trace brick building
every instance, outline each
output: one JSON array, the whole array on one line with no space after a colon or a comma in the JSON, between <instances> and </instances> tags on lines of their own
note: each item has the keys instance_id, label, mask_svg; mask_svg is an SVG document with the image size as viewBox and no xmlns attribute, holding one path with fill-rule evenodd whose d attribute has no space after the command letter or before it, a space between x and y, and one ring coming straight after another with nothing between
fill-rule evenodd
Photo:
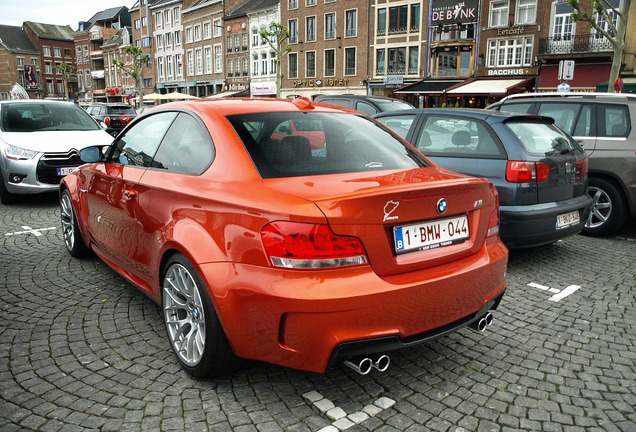
<instances>
[{"instance_id":1,"label":"brick building","mask_svg":"<svg viewBox=\"0 0 636 432\"><path fill-rule=\"evenodd\" d=\"M41 56L39 51L27 35L23 27L0 25L0 100L5 100L10 99L10 92L15 83L20 84L28 93L31 98L36 98L44 93L40 89L42 76L41 71ZM35 74L28 81L26 71L35 71Z\"/></svg>"}]
</instances>

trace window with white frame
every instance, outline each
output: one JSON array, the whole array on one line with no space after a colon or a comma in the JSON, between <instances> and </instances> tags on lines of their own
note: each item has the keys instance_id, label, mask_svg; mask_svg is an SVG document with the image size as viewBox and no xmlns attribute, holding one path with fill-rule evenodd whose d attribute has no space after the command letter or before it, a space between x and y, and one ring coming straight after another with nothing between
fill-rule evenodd
<instances>
[{"instance_id":1,"label":"window with white frame","mask_svg":"<svg viewBox=\"0 0 636 432\"><path fill-rule=\"evenodd\" d=\"M308 6L315 6L316 4L316 0L306 0L305 5Z\"/></svg>"},{"instance_id":2,"label":"window with white frame","mask_svg":"<svg viewBox=\"0 0 636 432\"><path fill-rule=\"evenodd\" d=\"M183 72L182 55L180 54L176 54L175 57L175 62L176 76L179 77L183 77Z\"/></svg>"},{"instance_id":3,"label":"window with white frame","mask_svg":"<svg viewBox=\"0 0 636 432\"><path fill-rule=\"evenodd\" d=\"M288 10L298 9L298 0L288 0Z\"/></svg>"},{"instance_id":4,"label":"window with white frame","mask_svg":"<svg viewBox=\"0 0 636 432\"><path fill-rule=\"evenodd\" d=\"M167 79L170 80L174 79L173 57L172 55L171 55L170 55L166 57L166 63Z\"/></svg>"},{"instance_id":5,"label":"window with white frame","mask_svg":"<svg viewBox=\"0 0 636 432\"><path fill-rule=\"evenodd\" d=\"M249 58L247 57L243 57L241 61L242 61L242 69L244 77L249 75Z\"/></svg>"},{"instance_id":6,"label":"window with white frame","mask_svg":"<svg viewBox=\"0 0 636 432\"><path fill-rule=\"evenodd\" d=\"M222 49L222 45L220 44L215 44L214 47L214 73L222 73L223 58Z\"/></svg>"},{"instance_id":7,"label":"window with white frame","mask_svg":"<svg viewBox=\"0 0 636 432\"><path fill-rule=\"evenodd\" d=\"M257 76L260 74L259 71L259 55L255 53L255 54L252 55L252 72L253 76Z\"/></svg>"},{"instance_id":8,"label":"window with white frame","mask_svg":"<svg viewBox=\"0 0 636 432\"><path fill-rule=\"evenodd\" d=\"M508 0L502 1L491 1L490 6L489 27L501 27L508 26Z\"/></svg>"},{"instance_id":9,"label":"window with white frame","mask_svg":"<svg viewBox=\"0 0 636 432\"><path fill-rule=\"evenodd\" d=\"M89 61L89 49L88 45L83 45L83 56L85 60L85 63Z\"/></svg>"},{"instance_id":10,"label":"window with white frame","mask_svg":"<svg viewBox=\"0 0 636 432\"><path fill-rule=\"evenodd\" d=\"M43 55L46 57L51 57L51 48L49 47L43 47Z\"/></svg>"},{"instance_id":11,"label":"window with white frame","mask_svg":"<svg viewBox=\"0 0 636 432\"><path fill-rule=\"evenodd\" d=\"M203 55L202 50L201 48L197 48L196 50L195 48L196 69L196 74L200 76L203 72Z\"/></svg>"},{"instance_id":12,"label":"window with white frame","mask_svg":"<svg viewBox=\"0 0 636 432\"><path fill-rule=\"evenodd\" d=\"M180 22L181 16L181 7L179 6L173 8L173 12L174 22L176 23Z\"/></svg>"},{"instance_id":13,"label":"window with white frame","mask_svg":"<svg viewBox=\"0 0 636 432\"><path fill-rule=\"evenodd\" d=\"M162 57L158 57L157 60L157 66L158 78L163 81L165 80L164 63L164 58Z\"/></svg>"},{"instance_id":14,"label":"window with white frame","mask_svg":"<svg viewBox=\"0 0 636 432\"><path fill-rule=\"evenodd\" d=\"M236 76L240 75L241 69L241 58L236 58L235 61Z\"/></svg>"},{"instance_id":15,"label":"window with white frame","mask_svg":"<svg viewBox=\"0 0 636 432\"><path fill-rule=\"evenodd\" d=\"M161 28L162 26L162 12L157 12L155 15L155 27L157 28Z\"/></svg>"},{"instance_id":16,"label":"window with white frame","mask_svg":"<svg viewBox=\"0 0 636 432\"><path fill-rule=\"evenodd\" d=\"M213 60L212 47L208 46L204 48L205 54L205 73L207 74L212 73L213 69Z\"/></svg>"},{"instance_id":17,"label":"window with white frame","mask_svg":"<svg viewBox=\"0 0 636 432\"><path fill-rule=\"evenodd\" d=\"M185 42L188 43L192 43L193 41L193 34L192 27L187 27L185 30L186 35L185 36Z\"/></svg>"},{"instance_id":18,"label":"window with white frame","mask_svg":"<svg viewBox=\"0 0 636 432\"><path fill-rule=\"evenodd\" d=\"M551 35L554 40L571 40L574 34L575 28L571 16L574 10L567 2L563 3L558 3L555 5L554 14L553 26L551 30Z\"/></svg>"},{"instance_id":19,"label":"window with white frame","mask_svg":"<svg viewBox=\"0 0 636 432\"><path fill-rule=\"evenodd\" d=\"M171 22L171 11L169 10L164 10L164 23L166 26L170 24Z\"/></svg>"},{"instance_id":20,"label":"window with white frame","mask_svg":"<svg viewBox=\"0 0 636 432\"><path fill-rule=\"evenodd\" d=\"M175 32L174 30L174 44L176 47L181 46L182 41L181 40L181 32L180 30L176 30Z\"/></svg>"},{"instance_id":21,"label":"window with white frame","mask_svg":"<svg viewBox=\"0 0 636 432\"><path fill-rule=\"evenodd\" d=\"M78 64L79 64L83 63L82 56L82 50L80 46L77 46L76 49L76 60Z\"/></svg>"},{"instance_id":22,"label":"window with white frame","mask_svg":"<svg viewBox=\"0 0 636 432\"><path fill-rule=\"evenodd\" d=\"M345 37L352 37L357 36L357 10L349 10L345 11L345 22L346 26Z\"/></svg>"},{"instance_id":23,"label":"window with white frame","mask_svg":"<svg viewBox=\"0 0 636 432\"><path fill-rule=\"evenodd\" d=\"M413 32L418 32L420 28L420 17L421 5L420 3L416 3L410 5L411 10L410 11L411 16L410 17L410 31Z\"/></svg>"},{"instance_id":24,"label":"window with white frame","mask_svg":"<svg viewBox=\"0 0 636 432\"><path fill-rule=\"evenodd\" d=\"M316 17L314 16L310 16L306 17L306 41L308 42L317 40L316 39Z\"/></svg>"},{"instance_id":25,"label":"window with white frame","mask_svg":"<svg viewBox=\"0 0 636 432\"><path fill-rule=\"evenodd\" d=\"M56 81L57 90L58 94L64 94L64 86L63 82L58 80L59 81Z\"/></svg>"},{"instance_id":26,"label":"window with white frame","mask_svg":"<svg viewBox=\"0 0 636 432\"><path fill-rule=\"evenodd\" d=\"M233 76L233 61L230 59L228 59L227 62L227 75L229 76Z\"/></svg>"},{"instance_id":27,"label":"window with white frame","mask_svg":"<svg viewBox=\"0 0 636 432\"><path fill-rule=\"evenodd\" d=\"M171 48L173 44L173 39L172 41L173 35L173 33L169 33L171 32L165 34L165 48Z\"/></svg>"},{"instance_id":28,"label":"window with white frame","mask_svg":"<svg viewBox=\"0 0 636 432\"><path fill-rule=\"evenodd\" d=\"M515 23L518 25L533 24L536 22L537 0L517 0L516 8Z\"/></svg>"},{"instance_id":29,"label":"window with white frame","mask_svg":"<svg viewBox=\"0 0 636 432\"><path fill-rule=\"evenodd\" d=\"M201 30L201 26L199 25L195 25L194 28L194 41L201 41L202 37Z\"/></svg>"},{"instance_id":30,"label":"window with white frame","mask_svg":"<svg viewBox=\"0 0 636 432\"><path fill-rule=\"evenodd\" d=\"M289 53L288 56L288 76L290 79L294 79L298 78L298 54L296 53Z\"/></svg>"},{"instance_id":31,"label":"window with white frame","mask_svg":"<svg viewBox=\"0 0 636 432\"><path fill-rule=\"evenodd\" d=\"M532 36L524 37L506 39L492 39L488 41L488 58L487 67L493 68L500 67L531 66L532 62L533 40Z\"/></svg>"},{"instance_id":32,"label":"window with white frame","mask_svg":"<svg viewBox=\"0 0 636 432\"><path fill-rule=\"evenodd\" d=\"M305 75L308 78L314 78L316 75L316 52L314 51L308 51L310 52L306 52L306 56Z\"/></svg>"},{"instance_id":33,"label":"window with white frame","mask_svg":"<svg viewBox=\"0 0 636 432\"><path fill-rule=\"evenodd\" d=\"M215 19L213 22L213 35L214 37L218 37L222 36L222 26L221 19Z\"/></svg>"},{"instance_id":34,"label":"window with white frame","mask_svg":"<svg viewBox=\"0 0 636 432\"><path fill-rule=\"evenodd\" d=\"M620 0L609 0L607 3L603 2L604 5L609 6L606 11L614 28L618 27L619 18L618 11L620 8ZM613 36L614 30L613 32L612 27L605 16L601 14L597 11L595 11L594 15L599 26L601 28L609 34ZM605 39L604 34L594 28L593 27L592 32L596 40L597 39Z\"/></svg>"},{"instance_id":35,"label":"window with white frame","mask_svg":"<svg viewBox=\"0 0 636 432\"><path fill-rule=\"evenodd\" d=\"M156 45L157 49L162 50L163 48L163 34L158 34L156 37Z\"/></svg>"},{"instance_id":36,"label":"window with white frame","mask_svg":"<svg viewBox=\"0 0 636 432\"><path fill-rule=\"evenodd\" d=\"M268 61L267 54L266 52L262 52L261 55L261 74L263 75L267 75L268 73Z\"/></svg>"},{"instance_id":37,"label":"window with white frame","mask_svg":"<svg viewBox=\"0 0 636 432\"><path fill-rule=\"evenodd\" d=\"M259 46L260 42L260 36L259 31L257 27L253 27L251 30L252 34L252 46L255 47Z\"/></svg>"},{"instance_id":38,"label":"window with white frame","mask_svg":"<svg viewBox=\"0 0 636 432\"><path fill-rule=\"evenodd\" d=\"M207 22L203 24L203 35L204 39L209 39L212 37L211 32L211 23Z\"/></svg>"},{"instance_id":39,"label":"window with white frame","mask_svg":"<svg viewBox=\"0 0 636 432\"><path fill-rule=\"evenodd\" d=\"M289 42L292 43L297 43L298 41L298 20L296 19L292 19L288 21Z\"/></svg>"},{"instance_id":40,"label":"window with white frame","mask_svg":"<svg viewBox=\"0 0 636 432\"><path fill-rule=\"evenodd\" d=\"M246 51L247 50L249 49L249 34L246 32L242 34L242 50Z\"/></svg>"},{"instance_id":41,"label":"window with white frame","mask_svg":"<svg viewBox=\"0 0 636 432\"><path fill-rule=\"evenodd\" d=\"M85 70L85 80L86 88L91 88L92 86L92 81L90 73L90 70Z\"/></svg>"},{"instance_id":42,"label":"window with white frame","mask_svg":"<svg viewBox=\"0 0 636 432\"><path fill-rule=\"evenodd\" d=\"M336 37L336 18L335 13L332 12L330 13L325 14L325 39L335 39Z\"/></svg>"},{"instance_id":43,"label":"window with white frame","mask_svg":"<svg viewBox=\"0 0 636 432\"><path fill-rule=\"evenodd\" d=\"M271 75L275 75L277 72L277 67L276 54L274 51L270 51L269 53L270 71Z\"/></svg>"},{"instance_id":44,"label":"window with white frame","mask_svg":"<svg viewBox=\"0 0 636 432\"><path fill-rule=\"evenodd\" d=\"M349 47L345 48L344 55L344 64L345 68L344 75L356 75L356 47Z\"/></svg>"},{"instance_id":45,"label":"window with white frame","mask_svg":"<svg viewBox=\"0 0 636 432\"><path fill-rule=\"evenodd\" d=\"M188 50L186 54L187 72L188 76L193 76L194 74L194 54L192 50Z\"/></svg>"},{"instance_id":46,"label":"window with white frame","mask_svg":"<svg viewBox=\"0 0 636 432\"><path fill-rule=\"evenodd\" d=\"M52 67L52 63L49 61L45 61L45 73L50 74L52 74L53 70Z\"/></svg>"},{"instance_id":47,"label":"window with white frame","mask_svg":"<svg viewBox=\"0 0 636 432\"><path fill-rule=\"evenodd\" d=\"M376 27L376 31L378 35L385 35L386 33L387 17L387 9L385 8L379 8L377 11Z\"/></svg>"},{"instance_id":48,"label":"window with white frame","mask_svg":"<svg viewBox=\"0 0 636 432\"><path fill-rule=\"evenodd\" d=\"M55 49L54 47L54 57L62 57L61 53L61 49L56 47Z\"/></svg>"},{"instance_id":49,"label":"window with white frame","mask_svg":"<svg viewBox=\"0 0 636 432\"><path fill-rule=\"evenodd\" d=\"M324 77L331 77L335 76L335 49L326 49L324 52Z\"/></svg>"}]
</instances>

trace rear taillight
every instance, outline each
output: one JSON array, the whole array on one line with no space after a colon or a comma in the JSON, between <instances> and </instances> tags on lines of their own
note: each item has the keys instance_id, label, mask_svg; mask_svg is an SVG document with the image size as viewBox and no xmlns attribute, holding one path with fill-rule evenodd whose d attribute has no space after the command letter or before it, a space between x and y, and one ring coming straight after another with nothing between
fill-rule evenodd
<instances>
[{"instance_id":1,"label":"rear taillight","mask_svg":"<svg viewBox=\"0 0 636 432\"><path fill-rule=\"evenodd\" d=\"M110 116L109 118L107 115L104 119L104 124L105 122L106 126L110 126L111 122Z\"/></svg>"},{"instance_id":2,"label":"rear taillight","mask_svg":"<svg viewBox=\"0 0 636 432\"><path fill-rule=\"evenodd\" d=\"M499 207L498 192L496 188L491 184L491 189L495 199L495 208L491 213L489 217L488 224L487 237L495 236L499 234L499 227L500 223L499 214Z\"/></svg>"},{"instance_id":3,"label":"rear taillight","mask_svg":"<svg viewBox=\"0 0 636 432\"><path fill-rule=\"evenodd\" d=\"M517 161L508 161L506 171L506 180L513 183L536 182L542 182L547 180L550 172L550 167L547 163L541 162Z\"/></svg>"},{"instance_id":4,"label":"rear taillight","mask_svg":"<svg viewBox=\"0 0 636 432\"><path fill-rule=\"evenodd\" d=\"M584 158L576 162L576 172L577 176L587 176L588 172L588 168L589 162L587 157Z\"/></svg>"},{"instance_id":5,"label":"rear taillight","mask_svg":"<svg viewBox=\"0 0 636 432\"><path fill-rule=\"evenodd\" d=\"M129 116L120 116L120 120L121 124L125 125L129 123L131 119Z\"/></svg>"},{"instance_id":6,"label":"rear taillight","mask_svg":"<svg viewBox=\"0 0 636 432\"><path fill-rule=\"evenodd\" d=\"M340 236L333 233L328 225L286 222L280 221L267 224L261 231L261 236L265 250L273 266L298 269L314 269L334 267L342 267L363 265L368 262L366 254L360 240L354 237Z\"/></svg>"}]
</instances>

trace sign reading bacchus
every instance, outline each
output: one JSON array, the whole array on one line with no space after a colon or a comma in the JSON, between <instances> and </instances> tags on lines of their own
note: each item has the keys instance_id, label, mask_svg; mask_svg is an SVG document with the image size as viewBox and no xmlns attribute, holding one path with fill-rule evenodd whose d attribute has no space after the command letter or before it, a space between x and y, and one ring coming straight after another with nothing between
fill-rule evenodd
<instances>
[{"instance_id":1,"label":"sign reading bacchus","mask_svg":"<svg viewBox=\"0 0 636 432\"><path fill-rule=\"evenodd\" d=\"M478 0L433 0L432 3L432 17L431 15L432 26L444 25L473 23L478 21Z\"/></svg>"}]
</instances>

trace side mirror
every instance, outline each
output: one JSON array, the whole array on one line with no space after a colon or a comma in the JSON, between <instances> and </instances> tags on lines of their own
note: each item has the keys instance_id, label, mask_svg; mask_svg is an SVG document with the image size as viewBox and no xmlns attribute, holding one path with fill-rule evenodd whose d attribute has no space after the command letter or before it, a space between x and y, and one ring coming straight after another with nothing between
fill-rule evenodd
<instances>
[{"instance_id":1,"label":"side mirror","mask_svg":"<svg viewBox=\"0 0 636 432\"><path fill-rule=\"evenodd\" d=\"M93 163L97 162L101 160L102 156L101 148L97 146L92 146L83 149L79 151L79 156L82 162L89 163Z\"/></svg>"}]
</instances>

